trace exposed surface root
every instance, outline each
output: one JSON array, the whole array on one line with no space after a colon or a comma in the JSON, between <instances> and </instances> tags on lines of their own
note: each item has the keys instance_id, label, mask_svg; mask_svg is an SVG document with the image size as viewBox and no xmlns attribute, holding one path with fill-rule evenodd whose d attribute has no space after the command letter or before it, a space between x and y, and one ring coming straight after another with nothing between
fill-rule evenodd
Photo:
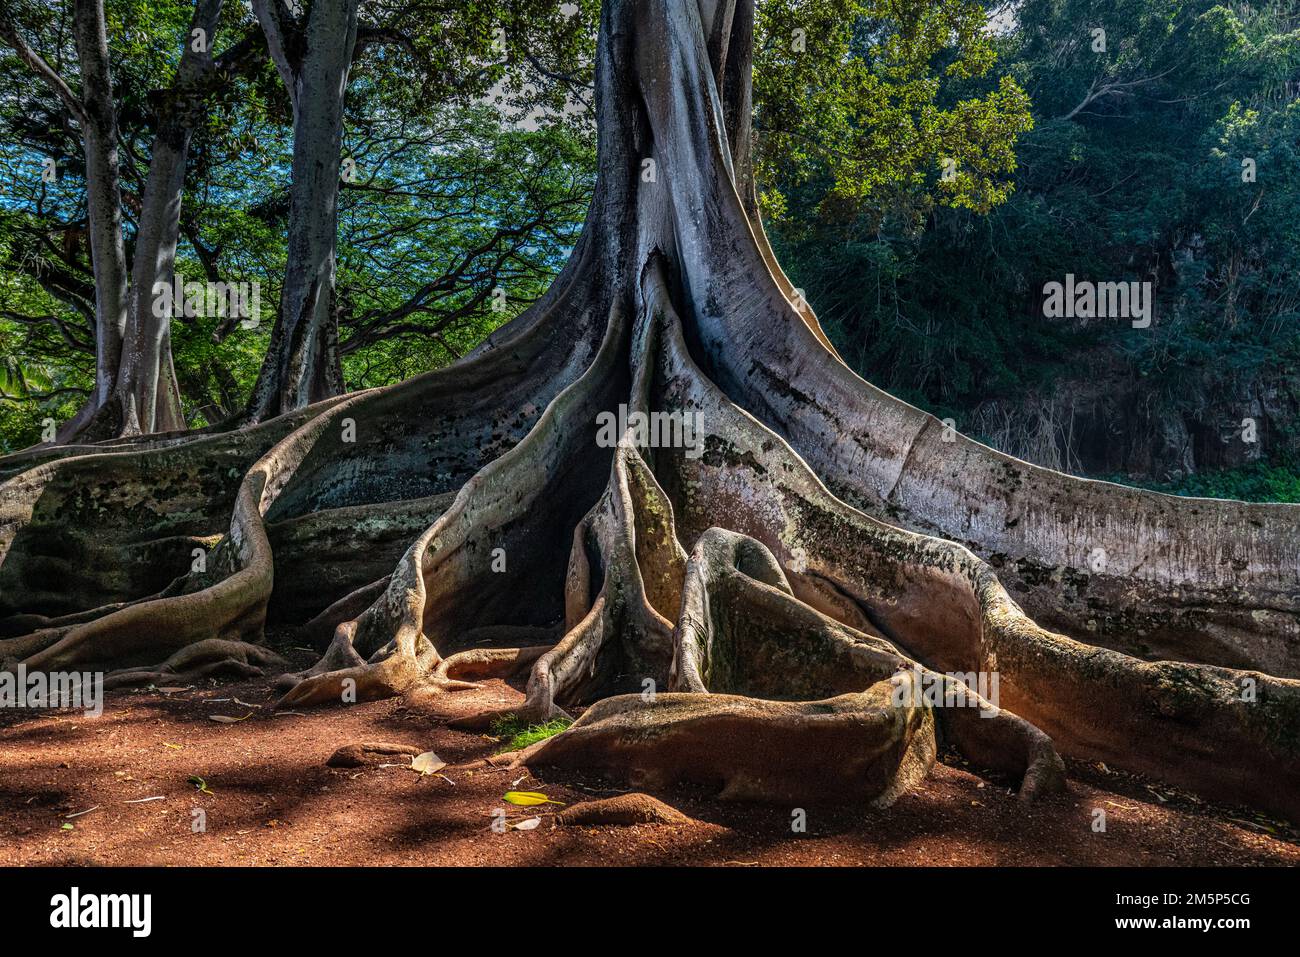
<instances>
[{"instance_id":1,"label":"exposed surface root","mask_svg":"<svg viewBox=\"0 0 1300 957\"><path fill-rule=\"evenodd\" d=\"M583 826L602 825L625 826L641 824L665 824L674 825L690 823L691 819L684 814L652 796L640 793L630 793L608 798L584 802L562 810L555 818L557 823L564 826Z\"/></svg>"},{"instance_id":2,"label":"exposed surface root","mask_svg":"<svg viewBox=\"0 0 1300 957\"><path fill-rule=\"evenodd\" d=\"M481 680L492 677L509 678L531 667L536 660L550 650L550 646L536 646L529 648L490 648L469 650L455 654L443 660L437 667L434 673L436 677Z\"/></svg>"},{"instance_id":3,"label":"exposed surface root","mask_svg":"<svg viewBox=\"0 0 1300 957\"><path fill-rule=\"evenodd\" d=\"M527 757L528 764L600 768L625 774L634 786L658 791L686 781L717 787L720 799L789 802L812 802L862 797L884 806L926 775L935 758L933 719L928 708L895 708L887 682L863 692L812 702L783 702L720 694L664 693L647 702L636 696L620 696L600 701L563 733L547 740Z\"/></svg>"},{"instance_id":4,"label":"exposed surface root","mask_svg":"<svg viewBox=\"0 0 1300 957\"><path fill-rule=\"evenodd\" d=\"M519 611L517 604L501 607L510 585L533 578L555 598L559 585L554 544L576 519L574 511L597 487L575 475L575 462L592 453L592 435L576 424L589 422L615 391L620 354L626 345L627 325L617 311L611 318L600 353L582 378L560 394L523 441L468 480L449 509L410 546L380 598L356 620L340 624L327 655L280 700L281 708L404 694L421 686L451 690L468 686L434 674L443 657L430 636L437 636L445 650L463 642L465 633L491 623L503 611ZM555 614L544 607L523 610L540 626ZM513 559L517 569L512 573L494 573L492 563ZM545 500L548 515L541 521L531 510ZM516 592L514 602L529 593L525 590Z\"/></svg>"},{"instance_id":5,"label":"exposed surface root","mask_svg":"<svg viewBox=\"0 0 1300 957\"><path fill-rule=\"evenodd\" d=\"M183 647L156 669L145 668L121 669L104 678L104 688L112 688L153 684L189 684L204 678L217 676L240 679L264 676L272 672L285 670L289 665L283 658L263 647L244 642L215 639L208 639Z\"/></svg>"},{"instance_id":6,"label":"exposed surface root","mask_svg":"<svg viewBox=\"0 0 1300 957\"><path fill-rule=\"evenodd\" d=\"M269 613L287 623L321 615L356 616L358 595L392 566L411 538L446 509L464 482L526 435L555 394L591 364L591 343L583 344L584 331L601 331L586 303L561 317L574 334L564 342L527 328L501 348L464 367L330 402L239 432L114 444L111 451L30 454L17 460L41 463L16 473L0 487L0 636L0 658L38 669L144 666L205 639L259 639ZM562 290L538 306L541 315L568 304ZM430 421L441 424L432 437L425 430ZM272 538L282 563L274 566Z\"/></svg>"},{"instance_id":7,"label":"exposed surface root","mask_svg":"<svg viewBox=\"0 0 1300 957\"><path fill-rule=\"evenodd\" d=\"M407 745L382 742L366 742L357 744L346 745L339 748L325 762L327 766L339 768L354 768L387 763L400 763L400 759L413 757L421 753L419 748Z\"/></svg>"}]
</instances>

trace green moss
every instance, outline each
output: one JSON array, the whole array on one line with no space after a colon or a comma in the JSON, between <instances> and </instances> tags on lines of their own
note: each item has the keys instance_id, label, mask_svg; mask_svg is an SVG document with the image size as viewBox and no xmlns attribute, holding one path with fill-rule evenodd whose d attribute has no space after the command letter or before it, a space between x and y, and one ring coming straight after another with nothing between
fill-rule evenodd
<instances>
[{"instance_id":1,"label":"green moss","mask_svg":"<svg viewBox=\"0 0 1300 957\"><path fill-rule=\"evenodd\" d=\"M496 753L504 753L519 750L560 733L568 728L572 721L566 718L558 718L539 724L529 724L514 715L509 715L494 722L491 729L491 735L505 741Z\"/></svg>"}]
</instances>

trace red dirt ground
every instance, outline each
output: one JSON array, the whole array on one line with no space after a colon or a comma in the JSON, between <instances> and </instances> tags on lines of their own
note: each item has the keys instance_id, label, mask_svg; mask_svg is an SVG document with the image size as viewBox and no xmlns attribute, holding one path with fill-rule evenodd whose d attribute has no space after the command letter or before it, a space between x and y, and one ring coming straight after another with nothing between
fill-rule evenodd
<instances>
[{"instance_id":1,"label":"red dirt ground","mask_svg":"<svg viewBox=\"0 0 1300 957\"><path fill-rule=\"evenodd\" d=\"M1300 864L1300 833L1244 810L1216 807L1107 768L1073 765L1068 794L1033 805L1022 804L1006 789L953 766L938 766L926 784L886 810L844 806L807 807L807 833L792 833L790 808L720 803L699 792L680 790L657 795L695 820L687 825L556 827L545 814L540 828L496 834L490 826L495 809L506 808L514 821L537 813L505 804L500 797L509 789L537 790L568 804L622 792L616 783L567 774L463 766L493 754L500 744L487 736L450 730L431 713L393 700L276 716L266 681L164 692L152 690L109 693L103 716L89 719L79 712L0 712L0 864L5 865L888 865L1120 865ZM324 763L339 746L376 740L434 750L452 766L423 777L404 767L329 768ZM497 681L439 700L455 715L500 706L521 699L515 689ZM192 832L192 808L206 811L207 832ZM1106 810L1106 833L1092 831L1093 810ZM252 716L236 723L215 723L209 715ZM189 777L202 777L211 793L199 793Z\"/></svg>"}]
</instances>

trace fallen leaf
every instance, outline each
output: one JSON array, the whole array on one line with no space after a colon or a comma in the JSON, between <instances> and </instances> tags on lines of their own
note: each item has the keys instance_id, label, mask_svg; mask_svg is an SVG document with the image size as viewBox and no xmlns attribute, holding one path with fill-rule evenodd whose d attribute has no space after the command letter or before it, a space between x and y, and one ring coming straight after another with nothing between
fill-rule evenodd
<instances>
[{"instance_id":1,"label":"fallen leaf","mask_svg":"<svg viewBox=\"0 0 1300 957\"><path fill-rule=\"evenodd\" d=\"M65 823L61 826L61 830L74 830L75 826L70 823Z\"/></svg>"},{"instance_id":2,"label":"fallen leaf","mask_svg":"<svg viewBox=\"0 0 1300 957\"><path fill-rule=\"evenodd\" d=\"M413 758L410 767L422 775L434 773L447 766L447 762L440 759L434 751L426 751Z\"/></svg>"},{"instance_id":3,"label":"fallen leaf","mask_svg":"<svg viewBox=\"0 0 1300 957\"><path fill-rule=\"evenodd\" d=\"M247 719L252 716L251 712L243 717L235 717L224 715L209 715L209 720L221 723L236 723Z\"/></svg>"},{"instance_id":4,"label":"fallen leaf","mask_svg":"<svg viewBox=\"0 0 1300 957\"><path fill-rule=\"evenodd\" d=\"M532 806L546 804L555 804L563 806L563 802L555 801L540 792L518 791L509 791L504 794L503 799L508 802L520 806Z\"/></svg>"},{"instance_id":5,"label":"fallen leaf","mask_svg":"<svg viewBox=\"0 0 1300 957\"><path fill-rule=\"evenodd\" d=\"M514 823L513 827L518 830L529 830L536 829L541 823L541 817L534 817Z\"/></svg>"}]
</instances>

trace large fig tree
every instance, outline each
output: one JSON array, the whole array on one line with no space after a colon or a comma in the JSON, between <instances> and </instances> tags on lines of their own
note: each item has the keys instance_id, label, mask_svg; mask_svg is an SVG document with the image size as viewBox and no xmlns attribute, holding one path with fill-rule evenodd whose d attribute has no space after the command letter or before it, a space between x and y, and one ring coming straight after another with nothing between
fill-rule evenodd
<instances>
[{"instance_id":1,"label":"large fig tree","mask_svg":"<svg viewBox=\"0 0 1300 957\"><path fill-rule=\"evenodd\" d=\"M582 239L548 295L455 366L396 385L319 403L238 432L11 456L0 493L0 656L31 669L110 668L113 684L271 671L278 663L262 642L266 630L301 624L328 649L313 669L287 678L283 704L301 707L400 695L448 695L480 676L527 670L526 718L582 712L570 729L520 755L529 764L591 767L630 775L648 787L700 780L732 798L789 801L838 795L885 802L924 776L944 742L980 768L1019 776L1026 798L1061 787L1064 755L1100 761L1300 818L1300 515L1295 507L1173 498L1046 471L979 445L859 379L838 358L769 250L753 201L751 113L754 0L605 0L598 49L599 178Z\"/></svg>"}]
</instances>

